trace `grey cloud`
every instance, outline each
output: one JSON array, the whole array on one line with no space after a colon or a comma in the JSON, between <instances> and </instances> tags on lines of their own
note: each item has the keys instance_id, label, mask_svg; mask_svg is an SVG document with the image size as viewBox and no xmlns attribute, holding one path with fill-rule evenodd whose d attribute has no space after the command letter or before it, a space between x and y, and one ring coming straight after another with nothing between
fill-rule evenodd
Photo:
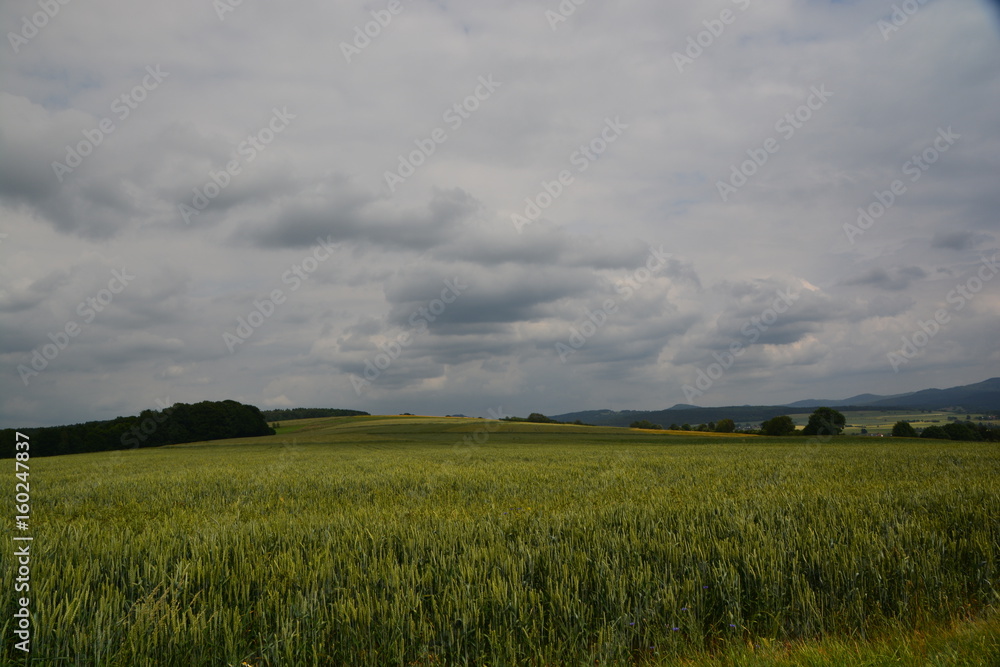
<instances>
[{"instance_id":1,"label":"grey cloud","mask_svg":"<svg viewBox=\"0 0 1000 667\"><path fill-rule=\"evenodd\" d=\"M990 234L971 232L973 231L958 230L960 231L943 231L934 234L931 244L932 248L947 249L959 251L970 250L983 243L987 243L992 241L996 238Z\"/></svg>"},{"instance_id":2,"label":"grey cloud","mask_svg":"<svg viewBox=\"0 0 1000 667\"><path fill-rule=\"evenodd\" d=\"M86 115L72 111L65 111L52 114L42 107L23 97L0 90L0 151L5 156L0 165L0 197L22 204L37 206L54 196L59 184L50 166L50 161L62 158L60 150L71 137L69 127L86 119ZM52 135L61 135L65 140L61 145L58 136Z\"/></svg>"},{"instance_id":3,"label":"grey cloud","mask_svg":"<svg viewBox=\"0 0 1000 667\"><path fill-rule=\"evenodd\" d=\"M32 309L44 303L56 290L65 286L70 282L70 276L66 271L56 270L22 288L15 287L0 288L0 312L15 313Z\"/></svg>"},{"instance_id":4,"label":"grey cloud","mask_svg":"<svg viewBox=\"0 0 1000 667\"><path fill-rule=\"evenodd\" d=\"M888 11L860 3L753 3L682 73L673 58L719 9L634 1L625 11L587 2L553 32L540 4L410 3L381 36L348 64L338 45L371 16L363 5L306 2L296 11L268 3L242 3L221 22L210 3L188 1L139 7L95 0L76 10L69 6L19 52L0 61L0 362L0 422L17 425L110 417L147 407L161 395L185 401L234 397L261 405L332 405L363 409L478 414L501 403L511 413L597 408L657 408L683 400L678 387L767 310L781 289L802 293L704 397L705 404L787 401L818 394L888 393L980 380L998 357L992 284L898 376L884 362L884 353L933 310L997 239L1000 86L993 70L1000 46L990 3L927 4L899 31L884 40L875 22ZM24 389L14 369L124 262L138 277L34 383ZM159 62L172 75L61 184L50 167L133 86L146 65ZM346 381L455 277L469 284L362 397ZM298 116L186 225L179 211L277 106ZM563 365L553 347L606 299L617 299L617 313ZM278 288L285 302L231 355L220 337ZM391 193L384 175L440 126L448 137ZM518 235L510 218L566 169L573 181ZM782 144L726 202L716 189L772 135ZM907 188L852 244L843 230L898 178ZM787 138L774 124L822 84L835 95ZM916 179L903 166L950 125L962 138ZM318 237L337 244L330 257L295 291L281 275L308 256ZM456 127L442 116L489 75L504 84ZM651 245L673 255L628 301L617 288L644 265ZM597 159L571 158L616 115L629 126ZM7 25L19 26L24 6L7 2L0 11Z\"/></svg>"},{"instance_id":5,"label":"grey cloud","mask_svg":"<svg viewBox=\"0 0 1000 667\"><path fill-rule=\"evenodd\" d=\"M56 173L52 163L69 164L65 154L84 140L83 130L95 132L100 118L76 111L51 112L20 97L0 92L0 150L5 154L4 167L0 168L0 199L19 205L36 214L61 232L95 240L106 239L139 222L146 215L134 181L130 177L132 163L120 141L115 147L114 134L104 135L92 153L83 157L81 163L67 172ZM130 164L115 164L124 158Z\"/></svg>"},{"instance_id":6,"label":"grey cloud","mask_svg":"<svg viewBox=\"0 0 1000 667\"><path fill-rule=\"evenodd\" d=\"M927 277L926 271L920 267L914 266L904 267L872 268L859 275L844 281L844 285L855 286L868 286L891 291L900 291L908 288L913 282L921 280Z\"/></svg>"},{"instance_id":7,"label":"grey cloud","mask_svg":"<svg viewBox=\"0 0 1000 667\"><path fill-rule=\"evenodd\" d=\"M886 295L880 294L868 301L866 315L873 318L890 317L895 317L904 313L911 309L917 302L913 297L902 295Z\"/></svg>"},{"instance_id":8,"label":"grey cloud","mask_svg":"<svg viewBox=\"0 0 1000 667\"><path fill-rule=\"evenodd\" d=\"M334 243L346 242L374 245L383 249L425 250L445 241L459 226L461 222L476 211L478 204L462 190L436 191L424 211L397 211L379 198L354 191L345 186L336 188L335 192L319 192L310 196L305 192L299 198L283 200L271 216L275 222L260 222L236 233L235 240L248 241L260 247L307 247L316 243L317 238L328 239Z\"/></svg>"},{"instance_id":9,"label":"grey cloud","mask_svg":"<svg viewBox=\"0 0 1000 667\"><path fill-rule=\"evenodd\" d=\"M470 327L481 332L483 325L503 325L524 321L536 320L546 316L548 307L561 300L586 294L597 285L597 277L592 273L577 269L542 268L526 271L512 267L496 267L491 269L458 264L451 272L442 267L432 271L411 269L402 271L386 286L386 299L393 305L389 320L398 326L407 326L412 318L423 319L418 309L425 308L447 288L447 282L458 282L467 286L459 297L428 325L432 331L461 332Z\"/></svg>"}]
</instances>

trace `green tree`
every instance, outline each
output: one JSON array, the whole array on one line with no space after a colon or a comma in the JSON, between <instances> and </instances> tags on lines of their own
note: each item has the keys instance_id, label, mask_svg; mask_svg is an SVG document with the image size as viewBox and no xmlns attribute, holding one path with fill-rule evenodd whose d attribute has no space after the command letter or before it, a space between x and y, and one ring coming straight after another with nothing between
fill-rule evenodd
<instances>
[{"instance_id":1,"label":"green tree","mask_svg":"<svg viewBox=\"0 0 1000 667\"><path fill-rule=\"evenodd\" d=\"M923 430L920 436L921 438L938 439L950 439L948 434L941 426L931 426L924 429Z\"/></svg>"},{"instance_id":2,"label":"green tree","mask_svg":"<svg viewBox=\"0 0 1000 667\"><path fill-rule=\"evenodd\" d=\"M965 423L959 422L944 425L942 428L947 434L950 439L964 441L977 441L982 439L976 430Z\"/></svg>"},{"instance_id":3,"label":"green tree","mask_svg":"<svg viewBox=\"0 0 1000 667\"><path fill-rule=\"evenodd\" d=\"M735 422L731 419L726 418L721 420L716 424L715 431L721 433L731 433L735 431Z\"/></svg>"},{"instance_id":4,"label":"green tree","mask_svg":"<svg viewBox=\"0 0 1000 667\"><path fill-rule=\"evenodd\" d=\"M919 436L916 431L909 422L903 421L899 421L893 426L892 433L893 437L900 437L915 438Z\"/></svg>"},{"instance_id":5,"label":"green tree","mask_svg":"<svg viewBox=\"0 0 1000 667\"><path fill-rule=\"evenodd\" d=\"M531 413L527 419L528 422L535 423L557 423L556 421L540 413Z\"/></svg>"},{"instance_id":6,"label":"green tree","mask_svg":"<svg viewBox=\"0 0 1000 667\"><path fill-rule=\"evenodd\" d=\"M761 425L761 431L763 435L774 436L786 436L795 432L796 428L793 420L788 415L783 415L764 421Z\"/></svg>"},{"instance_id":7,"label":"green tree","mask_svg":"<svg viewBox=\"0 0 1000 667\"><path fill-rule=\"evenodd\" d=\"M843 414L833 408L825 407L820 407L813 412L806 426L803 430L803 435L811 436L818 435L828 435L835 436L840 434L846 424L846 419Z\"/></svg>"}]
</instances>

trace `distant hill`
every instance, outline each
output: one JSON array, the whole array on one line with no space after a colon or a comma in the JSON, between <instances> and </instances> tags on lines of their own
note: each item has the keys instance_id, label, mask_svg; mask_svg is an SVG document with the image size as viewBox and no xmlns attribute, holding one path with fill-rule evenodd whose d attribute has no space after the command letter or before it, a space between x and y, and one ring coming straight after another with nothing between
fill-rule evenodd
<instances>
[{"instance_id":1,"label":"distant hill","mask_svg":"<svg viewBox=\"0 0 1000 667\"><path fill-rule=\"evenodd\" d=\"M678 404L666 410L650 411L627 411L593 410L556 415L552 418L562 422L578 421L599 426L626 426L635 421L647 420L667 427L672 424L702 424L728 418L740 423L758 423L779 415L809 412L818 407L834 407L840 410L901 409L954 409L971 412L1000 411L1000 378L993 378L979 383L946 389L931 389L889 396L862 394L845 399L833 400L810 399L779 406L731 406L702 408L684 404Z\"/></svg>"},{"instance_id":2,"label":"distant hill","mask_svg":"<svg viewBox=\"0 0 1000 667\"><path fill-rule=\"evenodd\" d=\"M809 399L787 404L788 407L803 408L854 406L863 406L883 401L893 401L894 405L898 405L900 401L906 397L911 395L911 393L887 396L866 393L846 399L836 400L827 400Z\"/></svg>"},{"instance_id":3,"label":"distant hill","mask_svg":"<svg viewBox=\"0 0 1000 667\"><path fill-rule=\"evenodd\" d=\"M748 423L758 424L764 420L790 412L787 406L729 406L723 407L670 409L657 411L620 411L600 410L577 412L554 416L556 421L573 423L578 420L583 423L598 426L619 426L626 427L633 422L645 420L659 424L666 428L673 424L682 425L686 423L692 425L717 421L728 418L734 420L737 424Z\"/></svg>"},{"instance_id":4,"label":"distant hill","mask_svg":"<svg viewBox=\"0 0 1000 667\"><path fill-rule=\"evenodd\" d=\"M876 407L880 408L893 407L920 409L934 409L957 408L971 411L995 410L1000 409L1000 378L993 378L979 383L945 389L932 389L887 396L864 394L841 400L818 400L810 399L787 404L788 407L801 408L855 406Z\"/></svg>"},{"instance_id":5,"label":"distant hill","mask_svg":"<svg viewBox=\"0 0 1000 667\"><path fill-rule=\"evenodd\" d=\"M869 404L878 407L886 406L891 403L897 405L901 403L906 407L925 409L938 409L953 408L971 412L1000 410L1000 377L974 384L944 389L928 389L909 394L902 398L889 398Z\"/></svg>"}]
</instances>

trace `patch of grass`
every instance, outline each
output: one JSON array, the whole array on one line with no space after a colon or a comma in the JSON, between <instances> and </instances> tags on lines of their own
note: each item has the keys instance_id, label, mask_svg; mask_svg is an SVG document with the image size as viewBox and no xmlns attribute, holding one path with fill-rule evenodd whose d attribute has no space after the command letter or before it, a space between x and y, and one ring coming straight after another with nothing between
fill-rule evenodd
<instances>
[{"instance_id":1,"label":"patch of grass","mask_svg":"<svg viewBox=\"0 0 1000 667\"><path fill-rule=\"evenodd\" d=\"M843 666L888 667L906 666L935 667L992 667L1000 664L1000 619L994 611L986 617L931 626L912 633L899 632L864 640L852 640L831 638L815 641L778 643L766 640L728 648L720 655L708 655L671 661L666 664L694 667L839 667Z\"/></svg>"},{"instance_id":2,"label":"patch of grass","mask_svg":"<svg viewBox=\"0 0 1000 667\"><path fill-rule=\"evenodd\" d=\"M658 432L666 435L698 438L699 437L737 438L746 439L760 437L755 434L740 433L738 432L728 433L692 431L683 431L665 430ZM652 432L657 434L657 431Z\"/></svg>"}]
</instances>

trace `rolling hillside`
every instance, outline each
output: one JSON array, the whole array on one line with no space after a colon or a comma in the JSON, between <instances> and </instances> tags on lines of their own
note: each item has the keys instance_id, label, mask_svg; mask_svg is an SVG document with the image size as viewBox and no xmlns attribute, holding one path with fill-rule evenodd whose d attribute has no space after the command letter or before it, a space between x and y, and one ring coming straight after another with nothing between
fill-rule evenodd
<instances>
[{"instance_id":1,"label":"rolling hillside","mask_svg":"<svg viewBox=\"0 0 1000 667\"><path fill-rule=\"evenodd\" d=\"M808 399L785 405L773 406L745 406L701 407L678 405L668 409L655 411L626 411L594 410L568 413L554 416L557 421L571 422L579 420L583 423L606 426L627 426L634 421L647 420L667 427L671 424L699 424L729 418L739 423L758 423L778 415L807 413L820 406L834 407L841 411L850 410L892 409L929 410L956 409L960 411L979 412L1000 410L1000 378L993 378L979 383L945 389L929 389L911 393L889 396L862 394L847 399L833 400Z\"/></svg>"}]
</instances>

